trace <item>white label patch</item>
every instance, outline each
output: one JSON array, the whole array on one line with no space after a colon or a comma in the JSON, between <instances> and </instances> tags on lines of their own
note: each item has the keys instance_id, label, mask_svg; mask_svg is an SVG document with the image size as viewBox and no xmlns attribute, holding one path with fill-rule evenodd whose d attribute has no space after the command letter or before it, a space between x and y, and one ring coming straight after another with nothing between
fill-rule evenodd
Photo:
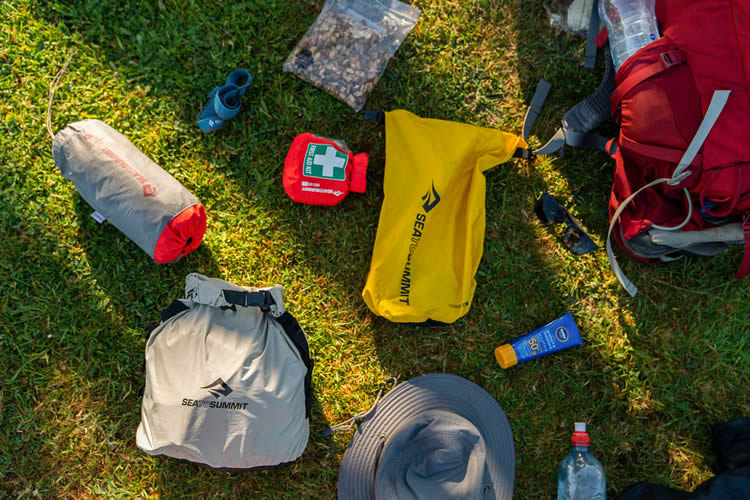
<instances>
[{"instance_id":1,"label":"white label patch","mask_svg":"<svg viewBox=\"0 0 750 500\"><path fill-rule=\"evenodd\" d=\"M92 218L99 223L103 223L106 219L104 216L97 211L94 211L91 215Z\"/></svg>"}]
</instances>

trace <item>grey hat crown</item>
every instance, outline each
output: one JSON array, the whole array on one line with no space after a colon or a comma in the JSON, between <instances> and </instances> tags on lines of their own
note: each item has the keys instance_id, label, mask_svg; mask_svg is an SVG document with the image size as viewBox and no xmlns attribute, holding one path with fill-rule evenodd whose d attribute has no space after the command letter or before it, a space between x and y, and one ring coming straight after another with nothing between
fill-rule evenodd
<instances>
[{"instance_id":1,"label":"grey hat crown","mask_svg":"<svg viewBox=\"0 0 750 500\"><path fill-rule=\"evenodd\" d=\"M340 500L392 500L448 498L483 499L512 499L515 465L514 447L509 423L501 407L491 395L469 380L451 374L430 374L413 378L397 386L380 401L370 416L356 431L345 453L339 475L338 494Z\"/></svg>"}]
</instances>

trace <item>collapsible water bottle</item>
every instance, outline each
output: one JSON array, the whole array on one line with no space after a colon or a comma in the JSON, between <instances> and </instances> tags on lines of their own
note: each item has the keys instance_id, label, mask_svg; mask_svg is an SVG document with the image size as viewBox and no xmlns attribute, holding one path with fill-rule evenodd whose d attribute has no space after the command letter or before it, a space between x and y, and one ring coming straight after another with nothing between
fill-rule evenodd
<instances>
[{"instance_id":1,"label":"collapsible water bottle","mask_svg":"<svg viewBox=\"0 0 750 500\"><path fill-rule=\"evenodd\" d=\"M641 48L647 45L660 37L655 12L655 0L599 0L599 12L607 30L614 64L616 72L626 60Z\"/></svg>"},{"instance_id":2,"label":"collapsible water bottle","mask_svg":"<svg viewBox=\"0 0 750 500\"><path fill-rule=\"evenodd\" d=\"M590 442L585 423L575 423L575 431L572 436L572 450L561 462L558 471L558 500L606 500L606 478L602 465L589 451Z\"/></svg>"}]
</instances>

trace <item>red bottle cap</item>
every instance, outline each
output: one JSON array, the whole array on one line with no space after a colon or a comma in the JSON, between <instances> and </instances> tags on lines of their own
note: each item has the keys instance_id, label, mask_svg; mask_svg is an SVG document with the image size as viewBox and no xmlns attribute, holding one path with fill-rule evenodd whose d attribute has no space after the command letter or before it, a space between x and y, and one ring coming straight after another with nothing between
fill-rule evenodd
<instances>
[{"instance_id":1,"label":"red bottle cap","mask_svg":"<svg viewBox=\"0 0 750 500\"><path fill-rule=\"evenodd\" d=\"M590 446L590 439L588 434L586 431L586 423L575 423L575 431L572 435L571 441L573 446Z\"/></svg>"}]
</instances>

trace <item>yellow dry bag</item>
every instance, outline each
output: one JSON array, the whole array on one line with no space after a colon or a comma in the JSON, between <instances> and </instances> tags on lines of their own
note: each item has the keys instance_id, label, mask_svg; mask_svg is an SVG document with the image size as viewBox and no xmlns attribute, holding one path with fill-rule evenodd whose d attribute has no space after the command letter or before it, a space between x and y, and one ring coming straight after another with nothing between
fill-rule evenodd
<instances>
[{"instance_id":1,"label":"yellow dry bag","mask_svg":"<svg viewBox=\"0 0 750 500\"><path fill-rule=\"evenodd\" d=\"M476 285L475 276L482 254L485 229L485 171L510 159L518 149L528 146L521 137L493 129L433 119L424 119L402 110L385 113L386 163L384 178L384 199L380 215L369 275L362 296L372 312L394 322L422 323L431 320L450 324L468 312Z\"/></svg>"}]
</instances>

